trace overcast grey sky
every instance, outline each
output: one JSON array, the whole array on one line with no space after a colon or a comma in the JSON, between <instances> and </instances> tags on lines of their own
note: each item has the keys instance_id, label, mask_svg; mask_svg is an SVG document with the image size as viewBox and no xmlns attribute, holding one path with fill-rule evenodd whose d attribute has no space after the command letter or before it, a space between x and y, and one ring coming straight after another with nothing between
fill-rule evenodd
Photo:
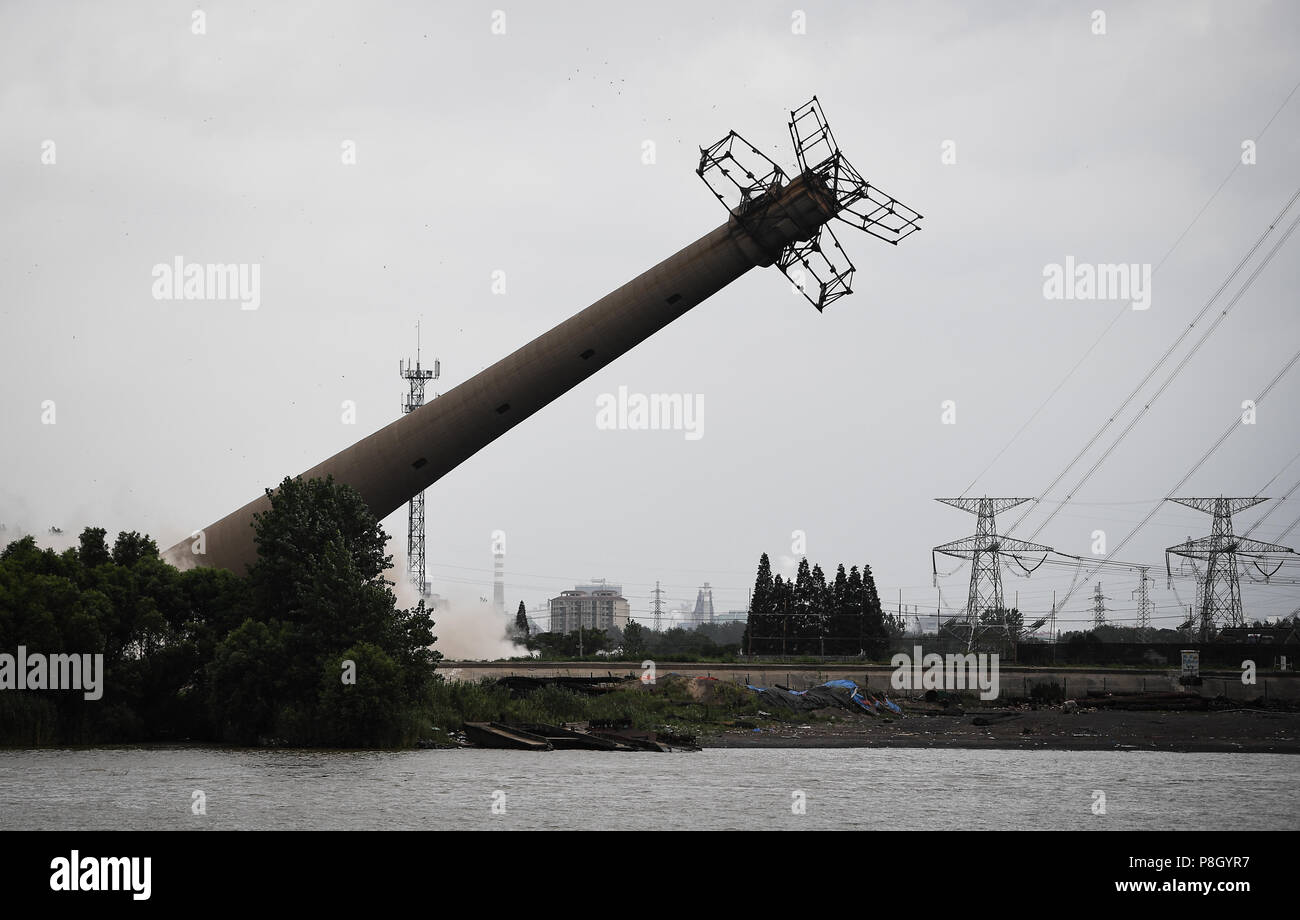
<instances>
[{"instance_id":1,"label":"overcast grey sky","mask_svg":"<svg viewBox=\"0 0 1300 920\"><path fill-rule=\"evenodd\" d=\"M790 169L787 112L817 93L845 153L867 178L925 215L924 229L895 248L847 228L836 232L857 265L856 292L818 315L774 269L755 270L466 462L427 492L433 590L456 596L490 595L492 531L506 531L507 605L532 604L595 575L624 584L638 616L658 578L675 604L711 581L718 610L743 608L760 551L790 572L792 531L805 531L811 561L872 564L883 597L934 610L929 548L974 532L975 518L932 501L966 489L1113 319L1122 303L1044 299L1043 266L1064 261L1158 264L1150 310L1127 312L971 494L1036 496L1050 483L1201 307L1300 184L1300 93L1259 133L1300 78L1300 6L1287 2L1052 3L492 3L204 4L206 34L194 34L191 10L175 3L9 3L0 9L0 434L0 516L7 533L98 525L151 532L164 547L394 419L406 385L396 374L422 318L425 359L440 357L444 392L718 225L726 215L694 174L699 150L734 128ZM1038 539L1086 556L1097 528L1115 545L1174 484L1300 346L1298 238L1291 240L1140 425ZM1290 373L1182 491L1195 495L1256 494L1300 449L1300 368ZM153 265L185 261L260 264L261 306L153 299ZM705 432L598 430L595 399L622 386L634 392L702 394ZM1155 567L1158 605L1177 603L1163 583L1163 547L1209 531L1210 517L1168 505L1121 555ZM1069 570L1006 581L1029 613L1046 610ZM1297 586L1247 587L1248 614L1285 614L1300 604ZM1114 572L1102 580L1117 620L1132 618L1134 575ZM1300 514L1300 492L1253 536L1270 539ZM945 601L964 602L966 571L943 580ZM1164 256L1230 171L1233 176L1165 261ZM1062 618L1086 616L1091 592L1080 590ZM1278 496L1300 477L1297 461L1269 489ZM384 522L404 546L405 511ZM941 424L942 401L957 402L957 424ZM356 401L356 425L341 423L343 401ZM1232 169L1255 138L1258 162ZM492 272L505 272L506 293L492 294ZM1093 34L1096 7L1105 9L1105 34Z\"/></svg>"}]
</instances>

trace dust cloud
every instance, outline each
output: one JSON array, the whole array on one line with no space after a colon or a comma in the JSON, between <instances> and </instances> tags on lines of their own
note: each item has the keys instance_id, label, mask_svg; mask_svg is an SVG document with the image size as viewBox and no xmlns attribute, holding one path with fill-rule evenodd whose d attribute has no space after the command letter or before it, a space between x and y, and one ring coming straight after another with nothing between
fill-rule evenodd
<instances>
[{"instance_id":1,"label":"dust cloud","mask_svg":"<svg viewBox=\"0 0 1300 920\"><path fill-rule=\"evenodd\" d=\"M490 603L481 602L479 594L473 586L457 585L441 586L434 582L432 589L437 593L443 589L432 612L435 623L434 634L437 638L434 648L450 660L490 660L514 657L528 657L529 651L508 637L508 629L514 617L498 615ZM415 607L421 598L415 588L405 577L406 554L390 546L393 553L393 565L384 575L391 582L400 608Z\"/></svg>"}]
</instances>

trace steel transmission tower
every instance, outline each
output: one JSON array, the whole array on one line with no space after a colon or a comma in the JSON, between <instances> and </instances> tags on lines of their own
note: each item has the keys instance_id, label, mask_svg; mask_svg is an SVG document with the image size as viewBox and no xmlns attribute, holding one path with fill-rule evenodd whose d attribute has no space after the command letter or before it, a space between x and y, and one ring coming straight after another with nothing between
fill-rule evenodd
<instances>
[{"instance_id":1,"label":"steel transmission tower","mask_svg":"<svg viewBox=\"0 0 1300 920\"><path fill-rule=\"evenodd\" d=\"M425 494L423 489L410 498L408 512L407 576L422 598L429 598L430 584L427 576L426 565ZM432 369L423 369L420 362L420 338L419 325L417 321L417 355L414 368L408 360L399 363L399 375L409 382L409 394L403 399L402 410L404 415L414 412L424 404L425 388L428 381L438 379L440 372L440 362L435 358Z\"/></svg>"},{"instance_id":2,"label":"steel transmission tower","mask_svg":"<svg viewBox=\"0 0 1300 920\"><path fill-rule=\"evenodd\" d=\"M486 446L755 267L775 265L819 311L849 293L854 269L830 228L837 221L894 245L918 230L922 216L862 177L839 148L815 98L791 113L788 127L798 168L792 176L734 131L702 152L696 172L726 208L725 220L703 236L416 412L412 412L303 472L303 479L331 476L355 489L378 519L384 518ZM194 556L189 538L166 550L165 558L241 572L258 558L250 522L270 505L264 493L205 528L206 554ZM583 217L591 227L603 226L605 215L595 208ZM599 206L627 210L631 203L617 198L603 200Z\"/></svg>"},{"instance_id":3,"label":"steel transmission tower","mask_svg":"<svg viewBox=\"0 0 1300 920\"><path fill-rule=\"evenodd\" d=\"M1205 570L1198 583L1196 619L1199 619L1200 641L1208 641L1220 626L1240 627L1245 625L1240 592L1238 557L1250 558L1258 565L1259 560L1274 554L1295 553L1291 548L1234 535L1232 519L1233 514L1267 501L1264 497L1221 497L1214 498L1169 498L1175 502L1213 516L1211 535L1166 548L1167 577L1173 579L1169 559L1171 555L1205 562Z\"/></svg>"},{"instance_id":4,"label":"steel transmission tower","mask_svg":"<svg viewBox=\"0 0 1300 920\"><path fill-rule=\"evenodd\" d=\"M662 632L662 604L661 599L664 592L661 590L659 581L656 581L656 586L654 590L653 627L655 632Z\"/></svg>"},{"instance_id":5,"label":"steel transmission tower","mask_svg":"<svg viewBox=\"0 0 1300 920\"><path fill-rule=\"evenodd\" d=\"M1151 613L1154 606L1150 596L1149 585L1155 582L1149 573L1149 566L1139 567L1140 583L1138 588L1132 593L1136 594L1138 603L1138 613L1137 624L1139 641L1149 639L1152 629L1151 624L1152 620Z\"/></svg>"},{"instance_id":6,"label":"steel transmission tower","mask_svg":"<svg viewBox=\"0 0 1300 920\"><path fill-rule=\"evenodd\" d=\"M1110 599L1102 593L1102 585L1099 581L1095 587L1093 598L1094 604L1093 611L1094 615L1093 620L1093 629L1106 625L1106 614L1105 601Z\"/></svg>"},{"instance_id":7,"label":"steel transmission tower","mask_svg":"<svg viewBox=\"0 0 1300 920\"><path fill-rule=\"evenodd\" d=\"M1052 547L999 535L996 526L996 514L1032 500L1028 498L941 498L937 501L977 515L977 529L974 535L932 548L932 566L935 553L970 560L971 570L967 602L963 616L951 618L944 628L964 639L971 649L982 635L991 630L1012 642L1015 638L1008 622L1002 593L1001 568L1004 555L1019 562L1019 554L1052 552ZM934 568L936 583L938 575L936 564ZM1021 566L1027 573L1034 571Z\"/></svg>"}]
</instances>

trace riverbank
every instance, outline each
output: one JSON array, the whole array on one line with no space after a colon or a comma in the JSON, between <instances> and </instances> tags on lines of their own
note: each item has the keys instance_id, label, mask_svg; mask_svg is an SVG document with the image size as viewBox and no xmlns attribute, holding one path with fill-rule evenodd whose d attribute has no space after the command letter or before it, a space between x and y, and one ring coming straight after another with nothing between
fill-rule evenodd
<instances>
[{"instance_id":1,"label":"riverbank","mask_svg":"<svg viewBox=\"0 0 1300 920\"><path fill-rule=\"evenodd\" d=\"M1058 684L1064 697L1080 699L1092 694L1136 694L1177 692L1242 701L1300 701L1300 672L1260 669L1255 684L1243 684L1240 670L1201 669L1201 684L1195 687L1183 686L1179 669L1093 666L1024 667L1003 663L1000 667L1000 699L1028 697L1036 684ZM714 678L738 685L785 686L803 690L834 679L847 679L878 692L894 693L891 682L895 668L887 664L775 663L658 662L656 666L657 675ZM482 680L509 677L552 678L641 677L645 672L640 662L532 661L506 661L482 662L449 660L439 663L438 673L446 680L472 683Z\"/></svg>"},{"instance_id":2,"label":"riverbank","mask_svg":"<svg viewBox=\"0 0 1300 920\"><path fill-rule=\"evenodd\" d=\"M511 723L582 724L599 721L688 738L706 748L950 748L1032 750L1136 750L1178 752L1239 752L1300 754L1300 708L1290 701L1246 704L1190 693L1097 696L1066 701L1016 700L986 706L973 694L928 694L933 699L894 697L904 710L901 717L882 706L867 707L827 694L820 708L805 708L812 695L761 695L725 679L661 674L654 685L624 678L519 678L473 683L450 681L440 687L435 725L442 727L438 743L456 743L451 733L470 720ZM575 687L563 686L565 680L583 682ZM584 685L592 695L575 691Z\"/></svg>"},{"instance_id":3,"label":"riverbank","mask_svg":"<svg viewBox=\"0 0 1300 920\"><path fill-rule=\"evenodd\" d=\"M1231 752L1300 754L1300 712L1232 709L1198 712L1081 710L1069 713L1058 707L1020 710L984 709L957 714L909 710L905 719L889 721L846 712L809 720L765 724L757 730L733 726L698 740L702 746L714 748L949 748L1078 751L1097 750L1134 750L1191 753Z\"/></svg>"}]
</instances>

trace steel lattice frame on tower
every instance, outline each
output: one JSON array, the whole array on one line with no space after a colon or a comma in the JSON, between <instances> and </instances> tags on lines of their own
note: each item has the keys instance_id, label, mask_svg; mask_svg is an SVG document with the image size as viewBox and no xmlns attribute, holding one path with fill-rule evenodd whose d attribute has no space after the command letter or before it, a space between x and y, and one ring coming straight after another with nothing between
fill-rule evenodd
<instances>
[{"instance_id":1,"label":"steel lattice frame on tower","mask_svg":"<svg viewBox=\"0 0 1300 920\"><path fill-rule=\"evenodd\" d=\"M1002 556L1016 558L1023 553L1052 553L1052 547L999 535L996 529L996 514L1032 500L1028 498L941 498L937 501L977 515L977 532L972 536L932 548L932 563L937 584L938 574L935 553L971 561L971 573L966 608L960 617L953 617L940 628L965 639L968 650L988 631L998 631L1001 637L1011 641L1015 638L1006 617L1007 612L1003 600L1001 577ZM983 614L993 612L999 618L994 622L983 622Z\"/></svg>"},{"instance_id":2,"label":"steel lattice frame on tower","mask_svg":"<svg viewBox=\"0 0 1300 920\"><path fill-rule=\"evenodd\" d=\"M1221 497L1173 498L1169 500L1213 516L1211 535L1166 548L1167 577L1171 580L1173 575L1169 560L1171 555L1205 562L1205 572L1198 582L1197 607L1201 641L1208 641L1220 626L1240 627L1245 625L1239 582L1238 557L1252 558L1257 567L1259 560L1277 554L1294 554L1294 550L1288 547L1233 535L1232 515L1267 501L1264 497Z\"/></svg>"},{"instance_id":3,"label":"steel lattice frame on tower","mask_svg":"<svg viewBox=\"0 0 1300 920\"><path fill-rule=\"evenodd\" d=\"M381 520L488 444L755 267L776 265L818 310L849 292L853 268L827 225L837 219L895 245L918 229L921 215L869 183L851 165L837 145L815 98L790 114L789 130L800 172L792 178L735 132L702 152L697 172L728 210L726 222L523 347L432 401L302 473L302 479L331 477L355 489ZM189 538L164 553L174 564L224 567L241 573L258 558L252 530L253 517L270 506L265 494L203 529L205 554L194 556ZM591 214L592 226L600 226L600 214Z\"/></svg>"},{"instance_id":4,"label":"steel lattice frame on tower","mask_svg":"<svg viewBox=\"0 0 1300 920\"><path fill-rule=\"evenodd\" d=\"M664 592L661 589L658 579L653 593L654 597L653 618L653 630L657 633L662 632L662 596Z\"/></svg>"},{"instance_id":5,"label":"steel lattice frame on tower","mask_svg":"<svg viewBox=\"0 0 1300 920\"><path fill-rule=\"evenodd\" d=\"M425 495L422 490L410 498L408 512L407 577L423 599L430 597L430 584L427 577L426 562ZM425 388L428 381L438 379L440 372L440 362L435 358L433 369L422 369L420 362L420 349L419 326L417 322L417 356L414 367L407 361L399 362L399 374L409 382L409 394L403 399L402 409L403 415L413 412L424 404Z\"/></svg>"}]
</instances>

